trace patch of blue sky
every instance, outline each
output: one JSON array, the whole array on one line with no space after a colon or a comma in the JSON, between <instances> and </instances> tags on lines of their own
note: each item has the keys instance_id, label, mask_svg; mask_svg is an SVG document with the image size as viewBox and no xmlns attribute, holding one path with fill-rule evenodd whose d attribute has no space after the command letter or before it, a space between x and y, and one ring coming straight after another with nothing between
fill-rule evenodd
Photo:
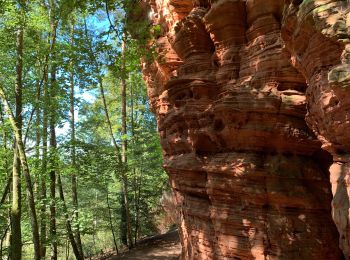
<instances>
[{"instance_id":1,"label":"patch of blue sky","mask_svg":"<svg viewBox=\"0 0 350 260\"><path fill-rule=\"evenodd\" d=\"M77 93L76 96L78 98L86 102L91 104L92 103L96 100L96 94L94 90L90 90L92 91L85 91L81 93Z\"/></svg>"},{"instance_id":2,"label":"patch of blue sky","mask_svg":"<svg viewBox=\"0 0 350 260\"><path fill-rule=\"evenodd\" d=\"M97 89L94 89L90 90L86 90L79 92L81 91L75 91L75 95L76 99L80 99L81 100L84 102L91 104L96 100L98 93ZM70 130L70 123L68 122L64 122L63 124L58 127L56 127L56 134L58 138L66 137ZM76 105L74 112L75 120L76 123L78 123L80 118L79 115L79 109Z\"/></svg>"},{"instance_id":3,"label":"patch of blue sky","mask_svg":"<svg viewBox=\"0 0 350 260\"><path fill-rule=\"evenodd\" d=\"M107 33L111 27L110 22L106 13L104 10L99 10L93 15L89 15L86 20L88 29L94 32L94 36L101 36L102 34L101 40L105 41L110 44L116 41L116 34L117 33L113 32L109 34ZM96 99L98 95L98 89L93 89L89 90L85 89L81 92L76 86L75 91L75 97L85 102L92 104ZM69 134L70 130L70 125L67 121L56 128L56 133L58 138L63 138ZM115 21L117 17L119 18L124 15L122 11L117 11L117 13L113 12L109 12L111 22ZM76 107L74 112L76 124L79 122L79 118L78 107ZM116 28L121 31L122 24L113 24L114 28ZM102 68L102 73L106 73L106 68Z\"/></svg>"},{"instance_id":4,"label":"patch of blue sky","mask_svg":"<svg viewBox=\"0 0 350 260\"><path fill-rule=\"evenodd\" d=\"M95 32L95 35L99 35L104 33L108 31L110 26L106 13L101 10L96 13L96 14L88 16L86 20L87 24L87 27L91 30ZM85 102L92 104L96 100L98 91L94 89L89 90L85 89L82 92L76 85L75 90L75 97ZM56 127L56 134L58 138L63 138L69 134L70 130L70 123L66 121L58 127ZM75 118L75 122L78 123L79 121L79 111L78 113L79 108L75 106L74 114ZM109 41L107 33L102 40Z\"/></svg>"}]
</instances>

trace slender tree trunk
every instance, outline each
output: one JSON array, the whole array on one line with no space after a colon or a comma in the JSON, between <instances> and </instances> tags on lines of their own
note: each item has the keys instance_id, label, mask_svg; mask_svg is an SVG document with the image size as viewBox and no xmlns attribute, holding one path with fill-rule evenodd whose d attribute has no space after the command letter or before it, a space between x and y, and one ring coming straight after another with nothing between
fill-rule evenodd
<instances>
[{"instance_id":1,"label":"slender tree trunk","mask_svg":"<svg viewBox=\"0 0 350 260\"><path fill-rule=\"evenodd\" d=\"M122 49L122 55L121 60L122 58L121 73L122 71L121 80L121 98L122 126L122 136L123 134L122 143L122 161L125 165L127 162L127 153L126 155L127 149L127 137L126 139L127 131L127 122L126 101L126 81L125 76L126 78L125 59L126 45L125 41L125 37L123 34Z\"/></svg>"},{"instance_id":2,"label":"slender tree trunk","mask_svg":"<svg viewBox=\"0 0 350 260\"><path fill-rule=\"evenodd\" d=\"M109 132L112 140L112 142L116 150L116 154L118 159L118 165L121 170L122 190L122 194L124 205L124 213L126 216L127 231L127 235L129 242L129 243L128 247L131 248L133 243L132 242L131 230L131 226L129 206L127 195L128 193L127 185L126 166L126 146L124 146L125 152L123 158L123 150L120 154L120 149L117 143L113 133L112 126L110 118L106 100L105 97L103 84L102 77L99 77L99 82L100 92L104 109L105 114Z\"/></svg>"},{"instance_id":3,"label":"slender tree trunk","mask_svg":"<svg viewBox=\"0 0 350 260\"><path fill-rule=\"evenodd\" d=\"M8 224L3 234L0 239L0 259L3 259L3 243L5 239L10 228L10 224L9 226Z\"/></svg>"},{"instance_id":4,"label":"slender tree trunk","mask_svg":"<svg viewBox=\"0 0 350 260\"><path fill-rule=\"evenodd\" d=\"M65 256L66 260L70 259L69 258L69 240L70 239L66 238L65 249Z\"/></svg>"},{"instance_id":5,"label":"slender tree trunk","mask_svg":"<svg viewBox=\"0 0 350 260\"><path fill-rule=\"evenodd\" d=\"M12 170L10 173L9 168L9 164L7 156L6 156L4 160L4 167L7 174L7 183L0 201L0 208L3 203L4 203L6 199L10 202L11 202L10 191L11 193L12 175ZM2 258L3 252L3 245L5 241L5 246L9 247L10 245L9 241L11 241L11 210L9 207L8 212L8 224L3 235L1 239L0 254L0 259L4 259ZM3 145L4 151L7 151L7 133L5 129L3 131ZM5 122L3 112L3 108L0 101L0 119L2 124L6 123Z\"/></svg>"},{"instance_id":6,"label":"slender tree trunk","mask_svg":"<svg viewBox=\"0 0 350 260\"><path fill-rule=\"evenodd\" d=\"M123 35L122 46L122 63L121 70L122 72L121 83L122 115L122 133L123 137L122 140L122 144L121 155L123 168L122 169L122 186L124 198L127 226L128 246L129 248L133 247L132 233L131 220L129 203L128 196L128 189L127 166L127 123L126 100L126 42L126 36L125 31Z\"/></svg>"},{"instance_id":7,"label":"slender tree trunk","mask_svg":"<svg viewBox=\"0 0 350 260\"><path fill-rule=\"evenodd\" d=\"M46 240L47 234L46 225L47 227L46 218L46 200L47 196L46 191L46 183L47 161L47 127L48 123L47 118L47 84L48 80L47 69L47 65L44 65L43 75L44 95L44 101L42 131L42 135L40 127L41 123L41 111L39 103L41 98L41 88L40 83L37 90L37 96L36 119L36 156L38 163L37 168L39 168L40 156L40 144L42 138L43 147L41 165L41 173L39 176L40 184L39 193L41 201L40 214L40 236L41 250L40 254L43 259L46 255Z\"/></svg>"},{"instance_id":8,"label":"slender tree trunk","mask_svg":"<svg viewBox=\"0 0 350 260\"><path fill-rule=\"evenodd\" d=\"M97 61L92 48L92 44L90 40L89 40L88 44L89 42L90 57L94 64L96 69L98 72L98 84L100 92L103 105L103 107L106 119L109 133L112 140L113 145L116 151L117 162L118 166L122 166L122 160L119 146L117 143L113 133L112 125L110 117L106 100L104 90L103 83L103 79L101 75L101 72L100 67ZM89 38L87 28L86 18L85 20L84 18L85 36L88 40Z\"/></svg>"},{"instance_id":9,"label":"slender tree trunk","mask_svg":"<svg viewBox=\"0 0 350 260\"><path fill-rule=\"evenodd\" d=\"M127 168L127 143L126 136L127 132L126 121L126 82L125 78L126 72L125 62L126 56L126 35L124 32L123 36L122 47L122 69L121 67L122 75L121 93L122 95L122 133L123 135L122 140L122 145L121 150L118 145L114 136L111 122L106 101L104 93L103 82L99 65L94 55L91 42L89 42L90 54L93 61L98 72L100 73L98 77L101 96L109 132L112 140L113 145L115 148L118 161L117 164L121 171L122 189L123 197L125 205L125 211L127 222L127 234L129 242L128 247L131 248L133 243L132 236L131 225L131 221L128 197L128 191ZM84 21L85 29L85 34L88 39L87 27L86 20Z\"/></svg>"},{"instance_id":10,"label":"slender tree trunk","mask_svg":"<svg viewBox=\"0 0 350 260\"><path fill-rule=\"evenodd\" d=\"M142 177L143 171L142 167L142 163L141 162L140 175L140 176L137 181L137 188L136 205L136 212L135 229L135 235L134 240L135 238L135 245L137 240L138 235L140 218L140 203L141 193Z\"/></svg>"},{"instance_id":11,"label":"slender tree trunk","mask_svg":"<svg viewBox=\"0 0 350 260\"><path fill-rule=\"evenodd\" d=\"M50 123L50 159L51 163L50 178L50 226L51 248L51 259L53 260L57 259L57 253L56 220L56 172L55 167L57 166L56 159L57 159L56 152L57 145L56 140L55 125L52 120L51 118Z\"/></svg>"},{"instance_id":12,"label":"slender tree trunk","mask_svg":"<svg viewBox=\"0 0 350 260\"><path fill-rule=\"evenodd\" d=\"M116 150L116 154L118 159L118 165L121 170L122 190L122 194L124 206L124 213L126 218L126 222L127 226L126 231L129 242L128 247L130 248L132 247L131 226L129 210L129 208L126 204L126 202L128 206L127 189L127 181L125 165L126 163L126 154L124 154L125 157L123 158L123 152L120 153L120 149L117 143L113 133L112 126L110 118L106 100L105 97L103 84L102 77L100 77L99 80L100 92L104 109L109 132L112 140L112 142ZM126 147L125 145L124 150Z\"/></svg>"},{"instance_id":13,"label":"slender tree trunk","mask_svg":"<svg viewBox=\"0 0 350 260\"><path fill-rule=\"evenodd\" d=\"M12 178L11 178L8 176L7 182L3 193L2 194L0 202L0 206L4 203L10 191L10 187L12 183Z\"/></svg>"},{"instance_id":14,"label":"slender tree trunk","mask_svg":"<svg viewBox=\"0 0 350 260\"><path fill-rule=\"evenodd\" d=\"M48 150L47 146L48 136L48 77L47 66L44 71L44 88L43 92L44 100L43 117L42 140L42 160L40 180L40 197L42 201L45 201L45 203L42 203L41 210L41 221L40 225L41 235L41 243L42 247L41 256L45 258L46 252L46 246L42 243L46 243L46 238L47 234L46 227L47 226L46 219L46 198L47 200L46 185L47 166L48 158Z\"/></svg>"},{"instance_id":15,"label":"slender tree trunk","mask_svg":"<svg viewBox=\"0 0 350 260\"><path fill-rule=\"evenodd\" d=\"M103 81L102 77L99 77L99 87L104 110L108 127L108 129L110 136L112 140L113 145L116 150L116 154L119 166L121 166L122 158L121 160L120 148L116 141L116 140L113 133L112 124L110 118L106 100L104 92Z\"/></svg>"},{"instance_id":16,"label":"slender tree trunk","mask_svg":"<svg viewBox=\"0 0 350 260\"><path fill-rule=\"evenodd\" d=\"M12 178L13 179L12 196L12 213L11 220L12 226L11 253L12 259L21 259L22 250L21 235L21 190L20 163L18 153L18 148L16 144L14 146L13 173ZM21 24L17 32L16 41L16 53L17 57L16 64L16 73L15 96L16 107L15 110L15 123L19 131L20 138L22 134L22 82L23 60L23 24Z\"/></svg>"},{"instance_id":17,"label":"slender tree trunk","mask_svg":"<svg viewBox=\"0 0 350 260\"><path fill-rule=\"evenodd\" d=\"M11 220L11 229L12 233L11 238L11 245L10 250L11 248L10 256L11 254L11 259L18 260L22 258L22 252L21 229L21 189L20 170L20 166L17 146L15 146L14 151L13 163L12 180L12 197Z\"/></svg>"},{"instance_id":18,"label":"slender tree trunk","mask_svg":"<svg viewBox=\"0 0 350 260\"><path fill-rule=\"evenodd\" d=\"M93 229L93 240L94 250L94 254L98 253L97 252L96 243L96 238L97 226L97 222L98 214L95 210L94 216ZM95 205L97 205L98 201L98 194L96 189L95 191Z\"/></svg>"},{"instance_id":19,"label":"slender tree trunk","mask_svg":"<svg viewBox=\"0 0 350 260\"><path fill-rule=\"evenodd\" d=\"M2 194L0 202L0 206L4 203L9 193L10 193L12 181L12 173L9 172L9 164L7 156L6 157L4 160L4 167L7 174L7 182L4 190ZM5 129L3 131L3 145L4 151L7 151L7 133ZM3 109L0 101L0 120L2 124L6 124L5 123L3 112Z\"/></svg>"},{"instance_id":20,"label":"slender tree trunk","mask_svg":"<svg viewBox=\"0 0 350 260\"><path fill-rule=\"evenodd\" d=\"M11 124L15 134L16 145L15 149L13 177L13 192L14 196L11 221L12 225L11 229L12 231L12 243L11 248L13 259L21 259L21 238L20 223L15 223L20 220L20 172L20 164L22 165L23 173L26 183L27 198L29 214L30 214L33 238L35 259L40 260L40 242L34 197L29 169L25 152L25 148L22 139L22 95L23 53L24 28L25 8L26 1L21 0L18 2L19 6L20 20L21 20L19 28L17 32L16 49L17 60L16 63L16 84L15 88L16 94L16 112L15 117L13 114L3 91L3 89L0 89L0 94L3 98L9 115ZM14 243L16 247L12 247Z\"/></svg>"},{"instance_id":21,"label":"slender tree trunk","mask_svg":"<svg viewBox=\"0 0 350 260\"><path fill-rule=\"evenodd\" d=\"M71 119L70 123L71 129L71 160L73 171L71 178L72 188L72 197L74 209L74 213L76 221L79 221L78 204L77 178L76 173L76 151L75 144L76 146L75 127L75 117L74 113L75 107L74 82L74 65L73 58L71 58L70 67L70 115ZM76 241L81 255L83 255L83 251L79 226L76 228L75 235ZM73 21L71 31L71 46L75 45L74 44L74 23Z\"/></svg>"},{"instance_id":22,"label":"slender tree trunk","mask_svg":"<svg viewBox=\"0 0 350 260\"><path fill-rule=\"evenodd\" d=\"M118 256L119 252L116 237L113 224L113 220L110 206L109 197L108 184L109 183L105 182L106 188L106 196L108 211L109 221L114 243L115 249Z\"/></svg>"},{"instance_id":23,"label":"slender tree trunk","mask_svg":"<svg viewBox=\"0 0 350 260\"><path fill-rule=\"evenodd\" d=\"M10 253L11 239L11 224L12 226L11 221L12 223L11 218L11 208L9 208L8 211L7 216L8 214L8 221L9 231L6 236L5 241L5 245L8 249L8 255L7 253L8 257L7 258L8 260L11 255ZM11 199L12 199L10 195L9 195L7 199L9 205L11 203ZM12 170L11 172L11 177L12 175Z\"/></svg>"},{"instance_id":24,"label":"slender tree trunk","mask_svg":"<svg viewBox=\"0 0 350 260\"><path fill-rule=\"evenodd\" d=\"M135 224L134 241L135 246L137 241L138 236L139 222L139 201L140 203L139 197L140 193L139 178L137 177L135 164L134 166L133 164L133 168L134 188L134 198L135 204L134 202L135 208ZM132 147L133 157L136 158L135 155L135 150L136 144L135 140L134 119L134 95L133 86L131 83L130 88L130 106L131 112L130 110L131 126L131 139L133 144Z\"/></svg>"},{"instance_id":25,"label":"slender tree trunk","mask_svg":"<svg viewBox=\"0 0 350 260\"><path fill-rule=\"evenodd\" d=\"M15 135L16 143L17 148L20 161L22 166L24 178L26 183L26 192L29 212L31 223L33 237L35 260L40 260L40 241L38 229L38 225L36 213L34 196L30 174L29 168L25 152L25 148L22 139L22 134L19 128L14 115L11 110L7 99L5 94L3 90L0 85L0 96L4 100L6 109L9 116L10 122ZM13 178L13 184L15 181Z\"/></svg>"},{"instance_id":26,"label":"slender tree trunk","mask_svg":"<svg viewBox=\"0 0 350 260\"><path fill-rule=\"evenodd\" d=\"M27 198L30 216L33 235L34 251L35 255L35 259L38 260L40 259L40 239L39 235L37 218L36 213L34 196L30 174L29 168L25 152L25 149L21 140L17 140L17 146L19 151L19 155L23 171L23 174L26 182ZM21 136L19 135L16 139Z\"/></svg>"},{"instance_id":27,"label":"slender tree trunk","mask_svg":"<svg viewBox=\"0 0 350 260\"><path fill-rule=\"evenodd\" d=\"M63 204L63 209L65 217L66 223L66 227L68 235L69 240L71 244L74 254L77 260L82 260L85 258L81 255L74 237L73 233L70 219L68 213L67 207L65 201L63 188L61 178L59 172L57 176L57 181L60 197L61 200Z\"/></svg>"},{"instance_id":28,"label":"slender tree trunk","mask_svg":"<svg viewBox=\"0 0 350 260\"><path fill-rule=\"evenodd\" d=\"M53 62L50 73L51 77L51 85L49 93L50 99L49 119L50 141L50 204L50 226L51 248L51 260L57 260L57 249L56 216L56 178L57 158L56 154L57 144L55 126L56 128L56 111L57 105L55 101L56 95L56 91L57 86L56 75L57 67L55 63L55 49L57 26L56 22L51 23L52 37L52 44L51 42L52 49L51 56L52 54L51 61Z\"/></svg>"},{"instance_id":29,"label":"slender tree trunk","mask_svg":"<svg viewBox=\"0 0 350 260\"><path fill-rule=\"evenodd\" d=\"M41 109L39 103L41 99L41 86L39 81L36 87L36 94L35 107L32 111L31 116L35 114L35 168L39 170L40 164L40 155L41 133ZM34 191L38 198L40 196L39 191L40 193L39 183L41 182L39 181L40 177L39 172L35 172L34 179ZM29 126L27 126L27 127L24 139L24 144L26 147L26 142L29 130Z\"/></svg>"},{"instance_id":30,"label":"slender tree trunk","mask_svg":"<svg viewBox=\"0 0 350 260\"><path fill-rule=\"evenodd\" d=\"M4 160L4 167L7 174L7 183L1 197L0 204L0 208L4 202L5 203L6 199L8 199L8 201L11 201L10 195L12 180L12 172L9 172L9 164L7 156L6 156ZM10 237L11 229L11 209L8 209L8 224L3 235L1 239L0 252L0 259L4 259L2 258L3 252L3 246L5 240L5 246L9 246L9 244L7 244L8 238ZM7 150L7 134L5 129L3 132L3 147L6 152ZM2 124L6 123L5 122L4 120L3 109L0 101L0 119Z\"/></svg>"}]
</instances>

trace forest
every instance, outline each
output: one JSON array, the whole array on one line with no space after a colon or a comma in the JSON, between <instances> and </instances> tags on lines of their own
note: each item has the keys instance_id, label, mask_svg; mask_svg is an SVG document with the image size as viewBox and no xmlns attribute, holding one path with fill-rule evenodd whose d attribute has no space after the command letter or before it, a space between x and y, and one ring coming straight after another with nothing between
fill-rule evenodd
<instances>
[{"instance_id":1,"label":"forest","mask_svg":"<svg viewBox=\"0 0 350 260\"><path fill-rule=\"evenodd\" d=\"M0 4L0 259L83 259L108 249L119 251L133 246L139 238L165 230L172 224L167 221L160 202L163 192L169 189L166 175L162 168L162 156L155 118L149 108L146 90L141 71L141 59L154 57L149 43L158 30L144 20L131 19L140 12L134 0L2 0Z\"/></svg>"}]
</instances>

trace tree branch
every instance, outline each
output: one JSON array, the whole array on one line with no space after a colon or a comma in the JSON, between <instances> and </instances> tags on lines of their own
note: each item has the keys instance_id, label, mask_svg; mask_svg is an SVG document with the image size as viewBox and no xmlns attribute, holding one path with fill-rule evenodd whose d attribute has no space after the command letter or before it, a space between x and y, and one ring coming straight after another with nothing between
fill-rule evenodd
<instances>
[{"instance_id":1,"label":"tree branch","mask_svg":"<svg viewBox=\"0 0 350 260\"><path fill-rule=\"evenodd\" d=\"M121 40L120 33L111 20L108 6L108 0L105 0L105 8L108 20L110 25L110 29L113 29L115 32L118 39Z\"/></svg>"}]
</instances>

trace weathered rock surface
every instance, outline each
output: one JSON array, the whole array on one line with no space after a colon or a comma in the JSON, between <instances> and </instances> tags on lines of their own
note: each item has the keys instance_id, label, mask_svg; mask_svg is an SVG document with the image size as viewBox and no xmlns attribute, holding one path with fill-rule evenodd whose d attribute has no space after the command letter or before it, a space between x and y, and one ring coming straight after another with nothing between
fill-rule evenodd
<instances>
[{"instance_id":1,"label":"weathered rock surface","mask_svg":"<svg viewBox=\"0 0 350 260\"><path fill-rule=\"evenodd\" d=\"M152 108L157 117L165 161L165 168L169 175L180 218L180 229L184 259L341 259L341 250L347 259L350 255L349 199L350 191L350 80L349 2L330 0L218 0L147 0L152 8L153 23L160 25L161 35L156 41L158 55L154 63L144 63L144 73Z\"/></svg>"}]
</instances>

